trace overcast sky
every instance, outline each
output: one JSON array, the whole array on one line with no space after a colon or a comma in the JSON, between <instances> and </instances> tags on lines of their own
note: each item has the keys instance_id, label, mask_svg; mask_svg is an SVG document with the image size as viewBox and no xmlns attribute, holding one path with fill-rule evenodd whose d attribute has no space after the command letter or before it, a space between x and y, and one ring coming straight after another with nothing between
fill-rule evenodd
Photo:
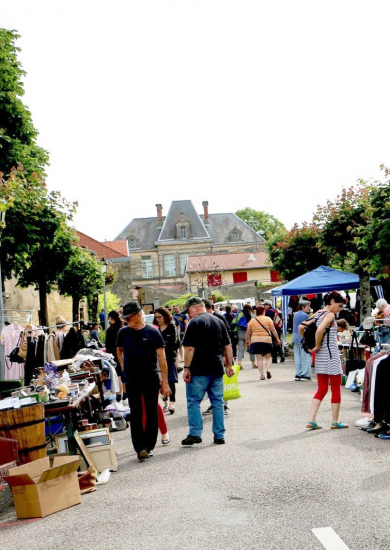
<instances>
[{"instance_id":1,"label":"overcast sky","mask_svg":"<svg viewBox=\"0 0 390 550\"><path fill-rule=\"evenodd\" d=\"M310 219L315 208L359 179L380 178L379 164L390 164L389 39L390 2L386 0L306 0L175 1L87 0L2 0L0 14L0 26L19 31L20 58L27 73L24 98L39 132L39 144L49 151L48 187L60 190L67 199L80 202L74 225L81 231L98 240L113 240L134 217L155 216L155 203L162 203L165 215L172 200L191 199L200 213L203 200L209 200L209 212L231 212L247 206L274 214L288 226Z\"/></svg>"}]
</instances>

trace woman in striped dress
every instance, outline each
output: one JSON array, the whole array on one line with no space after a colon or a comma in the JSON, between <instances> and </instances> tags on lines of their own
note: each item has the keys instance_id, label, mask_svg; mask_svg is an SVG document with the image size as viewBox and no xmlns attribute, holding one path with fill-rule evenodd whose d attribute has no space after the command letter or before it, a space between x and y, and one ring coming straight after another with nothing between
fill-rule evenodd
<instances>
[{"instance_id":1,"label":"woman in striped dress","mask_svg":"<svg viewBox=\"0 0 390 550\"><path fill-rule=\"evenodd\" d=\"M332 415L332 422L331 429L339 429L348 428L348 425L339 421L339 415L341 399L341 382L342 372L340 355L337 343L337 325L335 321L335 316L342 308L346 301L338 292L334 291L324 296L325 308L317 312L313 317L311 321L316 323L317 327L316 336L316 347L309 352L316 352L315 363L315 371L317 375L318 389L313 399L310 414L310 419L306 426L309 429L314 430L322 428L316 422L316 417L322 401L328 391L330 381L332 395L331 399ZM308 323L299 326L299 332L303 335L304 330Z\"/></svg>"}]
</instances>

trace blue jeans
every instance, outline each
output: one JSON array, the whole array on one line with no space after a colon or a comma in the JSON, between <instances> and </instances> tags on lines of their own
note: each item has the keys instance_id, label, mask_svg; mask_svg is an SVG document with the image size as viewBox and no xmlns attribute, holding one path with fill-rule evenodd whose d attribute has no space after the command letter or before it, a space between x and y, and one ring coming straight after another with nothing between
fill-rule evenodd
<instances>
[{"instance_id":1,"label":"blue jeans","mask_svg":"<svg viewBox=\"0 0 390 550\"><path fill-rule=\"evenodd\" d=\"M213 418L212 429L215 439L220 439L224 438L225 431L224 422L223 381L223 376L210 376L192 376L190 382L186 384L187 409L189 428L189 435L201 437L203 430L203 420L201 412L201 403L207 391L213 411Z\"/></svg>"},{"instance_id":2,"label":"blue jeans","mask_svg":"<svg viewBox=\"0 0 390 550\"><path fill-rule=\"evenodd\" d=\"M301 377L306 377L311 378L311 355L305 352L302 348L300 343L294 343L294 357L296 368L296 376Z\"/></svg>"}]
</instances>

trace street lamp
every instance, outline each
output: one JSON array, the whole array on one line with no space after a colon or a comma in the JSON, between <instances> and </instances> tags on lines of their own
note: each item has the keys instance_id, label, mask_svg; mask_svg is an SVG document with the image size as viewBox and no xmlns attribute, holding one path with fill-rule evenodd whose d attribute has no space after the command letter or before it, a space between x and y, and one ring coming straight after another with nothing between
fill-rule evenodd
<instances>
[{"instance_id":1,"label":"street lamp","mask_svg":"<svg viewBox=\"0 0 390 550\"><path fill-rule=\"evenodd\" d=\"M101 260L103 264L102 269L102 271L104 275L104 286L103 290L104 294L104 330L106 331L108 327L108 315L107 306L106 285L106 275L108 263L104 256Z\"/></svg>"}]
</instances>

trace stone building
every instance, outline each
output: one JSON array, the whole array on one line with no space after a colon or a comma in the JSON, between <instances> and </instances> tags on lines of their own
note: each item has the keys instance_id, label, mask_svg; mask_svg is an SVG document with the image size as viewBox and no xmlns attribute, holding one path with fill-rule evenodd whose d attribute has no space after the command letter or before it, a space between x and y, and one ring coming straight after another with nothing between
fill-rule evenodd
<instances>
[{"instance_id":1,"label":"stone building","mask_svg":"<svg viewBox=\"0 0 390 550\"><path fill-rule=\"evenodd\" d=\"M155 303L158 299L161 305L165 301L188 291L185 279L185 269L189 255L226 254L234 252L256 252L265 249L265 240L233 213L209 213L207 200L203 202L203 212L198 214L191 200L172 201L167 215L163 217L161 204L156 204L157 212L156 217L133 219L117 237L115 241L127 241L131 262L131 277L134 296L144 303Z\"/></svg>"}]
</instances>

